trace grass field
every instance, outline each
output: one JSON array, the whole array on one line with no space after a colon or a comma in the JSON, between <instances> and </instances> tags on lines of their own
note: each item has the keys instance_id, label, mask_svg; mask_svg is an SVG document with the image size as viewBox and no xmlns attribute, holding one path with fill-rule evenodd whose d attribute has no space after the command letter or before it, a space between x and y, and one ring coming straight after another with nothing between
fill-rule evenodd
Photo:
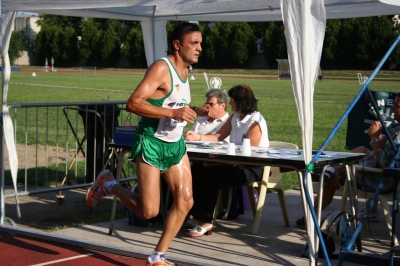
<instances>
[{"instance_id":1,"label":"grass field","mask_svg":"<svg viewBox=\"0 0 400 266\"><path fill-rule=\"evenodd\" d=\"M50 73L36 71L36 78L31 75L34 69L26 72L12 72L8 96L8 103L69 102L95 101L102 100L127 100L131 93L141 80L144 72L140 70L126 70L122 73L115 70L106 72L98 71L95 75L91 73L83 74L59 71ZM290 80L277 80L274 75L274 71L243 71L239 70L219 71L209 70L208 77L218 76L222 78L222 89L228 90L233 86L239 84L245 84L251 87L259 101L258 106L259 110L264 116L267 121L270 139L295 143L302 148L301 134L295 101ZM337 77L333 79L326 78L321 81L317 81L314 94L314 119L313 148L318 149L341 117L361 87L356 76L356 72L332 72L332 74L323 73L325 77ZM190 81L193 105L200 106L205 102L206 84L201 70L197 72L196 79ZM399 91L398 84L388 78L400 79L399 72L388 72L389 74L382 73L379 78L388 80L372 82L370 88L374 90L385 91ZM325 150L344 151L346 130L347 126L345 122ZM287 173L282 183L287 188L297 187L297 177L292 173ZM343 79L349 76L353 79ZM363 76L371 73L364 72ZM229 106L227 110L231 113Z\"/></svg>"}]
</instances>

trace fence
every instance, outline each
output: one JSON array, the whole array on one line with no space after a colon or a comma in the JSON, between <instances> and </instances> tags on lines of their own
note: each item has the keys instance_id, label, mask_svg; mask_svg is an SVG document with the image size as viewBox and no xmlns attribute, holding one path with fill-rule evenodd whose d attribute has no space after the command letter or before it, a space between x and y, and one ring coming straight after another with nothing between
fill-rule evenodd
<instances>
[{"instance_id":1,"label":"fence","mask_svg":"<svg viewBox=\"0 0 400 266\"><path fill-rule=\"evenodd\" d=\"M115 172L117 167L118 159L108 145L113 140L115 128L122 125L137 125L137 117L125 111L125 101L105 101L100 102L49 103L21 104L15 104L9 105L9 111L13 122L18 158L18 196L22 196L59 191L85 187L88 187L102 169L107 168ZM6 194L6 187L10 186L12 182L7 153L5 151L4 165L5 177L1 185L1 206L5 206L5 198L15 197L15 192ZM129 164L124 160L120 160L123 165L125 181L133 180L132 178L126 178L135 174L134 164ZM1 211L1 221L5 220L5 212Z\"/></svg>"}]
</instances>

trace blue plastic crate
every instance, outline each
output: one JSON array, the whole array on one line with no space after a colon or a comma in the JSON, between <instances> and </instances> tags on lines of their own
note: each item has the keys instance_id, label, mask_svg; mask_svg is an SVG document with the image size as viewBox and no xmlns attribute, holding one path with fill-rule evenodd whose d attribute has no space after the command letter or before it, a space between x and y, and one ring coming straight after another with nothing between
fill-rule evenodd
<instances>
[{"instance_id":1,"label":"blue plastic crate","mask_svg":"<svg viewBox=\"0 0 400 266\"><path fill-rule=\"evenodd\" d=\"M135 132L129 132L115 131L114 136L114 143L119 144L128 145L132 145L134 140L135 134Z\"/></svg>"}]
</instances>

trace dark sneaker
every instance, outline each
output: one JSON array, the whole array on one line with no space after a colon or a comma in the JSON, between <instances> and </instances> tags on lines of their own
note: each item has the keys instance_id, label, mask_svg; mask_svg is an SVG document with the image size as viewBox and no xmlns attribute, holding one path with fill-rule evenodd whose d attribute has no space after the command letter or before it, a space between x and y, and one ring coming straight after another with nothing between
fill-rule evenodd
<instances>
[{"instance_id":1,"label":"dark sneaker","mask_svg":"<svg viewBox=\"0 0 400 266\"><path fill-rule=\"evenodd\" d=\"M296 220L296 225L297 227L302 229L306 229L305 218L303 217L300 219Z\"/></svg>"},{"instance_id":2,"label":"dark sneaker","mask_svg":"<svg viewBox=\"0 0 400 266\"><path fill-rule=\"evenodd\" d=\"M312 182L319 182L321 173L321 168L317 167L319 168L316 168L310 173L312 178Z\"/></svg>"},{"instance_id":3,"label":"dark sneaker","mask_svg":"<svg viewBox=\"0 0 400 266\"><path fill-rule=\"evenodd\" d=\"M311 174L312 180L314 182L318 182L320 181L320 177L322 170L322 169L318 167L319 168L315 168ZM334 173L328 167L325 171L324 173L324 177L323 181L324 183L330 180Z\"/></svg>"},{"instance_id":4,"label":"dark sneaker","mask_svg":"<svg viewBox=\"0 0 400 266\"><path fill-rule=\"evenodd\" d=\"M334 172L333 172L328 168L327 168L324 173L324 183L330 180L334 174Z\"/></svg>"}]
</instances>

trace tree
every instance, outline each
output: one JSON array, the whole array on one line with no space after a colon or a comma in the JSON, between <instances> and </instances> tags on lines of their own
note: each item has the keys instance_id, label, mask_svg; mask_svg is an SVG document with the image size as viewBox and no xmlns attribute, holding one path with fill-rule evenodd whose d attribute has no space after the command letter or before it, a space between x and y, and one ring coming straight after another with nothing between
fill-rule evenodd
<instances>
[{"instance_id":1,"label":"tree","mask_svg":"<svg viewBox=\"0 0 400 266\"><path fill-rule=\"evenodd\" d=\"M208 67L210 65L214 62L215 62L217 52L216 49L215 44L217 43L218 31L216 28L209 24L212 24L208 22L201 22L200 25L202 25L203 30L202 31L203 38L202 47L202 52L200 55L201 59L199 61L198 66Z\"/></svg>"},{"instance_id":2,"label":"tree","mask_svg":"<svg viewBox=\"0 0 400 266\"><path fill-rule=\"evenodd\" d=\"M258 39L263 38L266 30L268 28L269 22L251 22L247 24L251 27L251 28L254 34L254 37Z\"/></svg>"},{"instance_id":3,"label":"tree","mask_svg":"<svg viewBox=\"0 0 400 266\"><path fill-rule=\"evenodd\" d=\"M337 58L336 54L338 45L338 35L340 30L341 24L341 20L336 19L334 20L328 20L326 26L326 30L323 47L321 58L321 66L324 68L336 68L337 64Z\"/></svg>"},{"instance_id":4,"label":"tree","mask_svg":"<svg viewBox=\"0 0 400 266\"><path fill-rule=\"evenodd\" d=\"M120 53L122 41L126 36L126 32L130 23L122 21L106 19L87 19L72 17L67 17L48 15L42 15L39 24L42 28L38 35L36 51L38 52L39 58L50 58L52 55L59 65L74 65L82 63L89 65L108 66L112 66L117 59Z\"/></svg>"},{"instance_id":5,"label":"tree","mask_svg":"<svg viewBox=\"0 0 400 266\"><path fill-rule=\"evenodd\" d=\"M96 49L93 47L97 47L100 40L100 34L98 29L94 23L92 19L87 19L82 21L82 34L78 43L79 57L82 64L90 66L91 65L95 65Z\"/></svg>"},{"instance_id":6,"label":"tree","mask_svg":"<svg viewBox=\"0 0 400 266\"><path fill-rule=\"evenodd\" d=\"M265 56L265 58L271 67L277 65L276 59L286 59L288 58L286 45L286 41L284 33L284 27L282 22L270 22L265 32L263 40L263 44Z\"/></svg>"},{"instance_id":7,"label":"tree","mask_svg":"<svg viewBox=\"0 0 400 266\"><path fill-rule=\"evenodd\" d=\"M46 57L47 58L51 58L53 55L52 47L53 48L56 46L51 44L55 39L55 37L59 29L55 26L48 26L50 27L45 27L41 28L40 32L37 34L35 42L35 49L38 58L44 66L45 62ZM58 58L55 58L55 61L58 61Z\"/></svg>"},{"instance_id":8,"label":"tree","mask_svg":"<svg viewBox=\"0 0 400 266\"><path fill-rule=\"evenodd\" d=\"M100 31L101 35L100 36L100 41L97 48L98 54L96 58L96 65L103 66L111 66L115 62L118 57L120 53L120 43L117 35L112 25L107 25L106 29Z\"/></svg>"},{"instance_id":9,"label":"tree","mask_svg":"<svg viewBox=\"0 0 400 266\"><path fill-rule=\"evenodd\" d=\"M252 30L248 23L233 23L232 28L231 37L232 45L231 43L232 54L232 58L235 65L241 67L250 60L252 55L256 54L256 45L254 35Z\"/></svg>"},{"instance_id":10,"label":"tree","mask_svg":"<svg viewBox=\"0 0 400 266\"><path fill-rule=\"evenodd\" d=\"M393 28L391 18L388 16L381 16L377 17L373 20L373 24L370 30L371 41L370 43L371 47L370 54L370 63L372 67L376 67L376 66L380 61L388 50L394 41L397 36L398 35L393 32ZM397 44L396 52L392 53L389 59L385 64L385 68L391 68L390 64L394 65L398 63L398 58L395 58L399 48Z\"/></svg>"},{"instance_id":11,"label":"tree","mask_svg":"<svg viewBox=\"0 0 400 266\"><path fill-rule=\"evenodd\" d=\"M10 63L13 64L15 60L21 56L23 51L27 50L26 41L26 34L24 30L22 30L17 32L13 31L11 36L9 48L8 53L10 59Z\"/></svg>"},{"instance_id":12,"label":"tree","mask_svg":"<svg viewBox=\"0 0 400 266\"><path fill-rule=\"evenodd\" d=\"M115 62L121 53L127 57L131 65L135 67L143 67L147 66L140 22L119 20L54 16L50 15L42 15L39 24L42 28L36 39L36 49L39 60L49 59L53 56L58 65L72 65L81 64L95 66L113 66ZM210 68L225 68L244 67L256 51L255 39L263 38L262 44L266 61L272 68L277 65L276 58L288 59L283 22L199 22L199 26L203 34L202 53L197 67ZM396 20L388 16L329 20L328 19L321 60L321 67L325 69L371 69L379 62L399 33ZM400 61L400 45L394 49L388 63L384 66L391 69L397 66ZM169 46L172 29L182 21L169 21L166 26ZM19 50L18 45L13 44L9 48ZM17 37L12 37L17 41Z\"/></svg>"},{"instance_id":13,"label":"tree","mask_svg":"<svg viewBox=\"0 0 400 266\"><path fill-rule=\"evenodd\" d=\"M201 61L207 62L208 66L212 65L212 67L243 67L245 63L249 60L256 50L255 41L252 30L248 24L244 22L217 22L213 23L208 23L206 27L203 28L203 56Z\"/></svg>"},{"instance_id":14,"label":"tree","mask_svg":"<svg viewBox=\"0 0 400 266\"><path fill-rule=\"evenodd\" d=\"M141 67L145 67L147 66L144 47L143 40L142 31L137 27L132 27L127 35L127 37L122 48L122 54L126 56L127 57L129 62L132 66Z\"/></svg>"},{"instance_id":15,"label":"tree","mask_svg":"<svg viewBox=\"0 0 400 266\"><path fill-rule=\"evenodd\" d=\"M38 24L41 28L40 32L37 34L35 42L35 50L37 53L39 59L44 65L46 58L50 64L49 60L53 57L58 66L67 66L77 64L79 58L78 53L79 53L78 49L77 36L80 36L82 31L81 25L83 19L78 17L70 17L50 15L41 15Z\"/></svg>"},{"instance_id":16,"label":"tree","mask_svg":"<svg viewBox=\"0 0 400 266\"><path fill-rule=\"evenodd\" d=\"M75 30L71 27L66 27L61 30L59 29L56 36L56 42L57 44L53 51L53 57L57 59L57 65L67 66L72 65L76 65L79 59L78 53L77 35ZM58 49L56 54L55 49Z\"/></svg>"},{"instance_id":17,"label":"tree","mask_svg":"<svg viewBox=\"0 0 400 266\"><path fill-rule=\"evenodd\" d=\"M44 14L40 15L41 20L38 20L38 24L43 30L43 27L50 27L54 26L62 28L66 27L70 27L74 29L79 35L80 33L81 23L83 19L83 18L79 17L75 17L61 16L53 15Z\"/></svg>"}]
</instances>

